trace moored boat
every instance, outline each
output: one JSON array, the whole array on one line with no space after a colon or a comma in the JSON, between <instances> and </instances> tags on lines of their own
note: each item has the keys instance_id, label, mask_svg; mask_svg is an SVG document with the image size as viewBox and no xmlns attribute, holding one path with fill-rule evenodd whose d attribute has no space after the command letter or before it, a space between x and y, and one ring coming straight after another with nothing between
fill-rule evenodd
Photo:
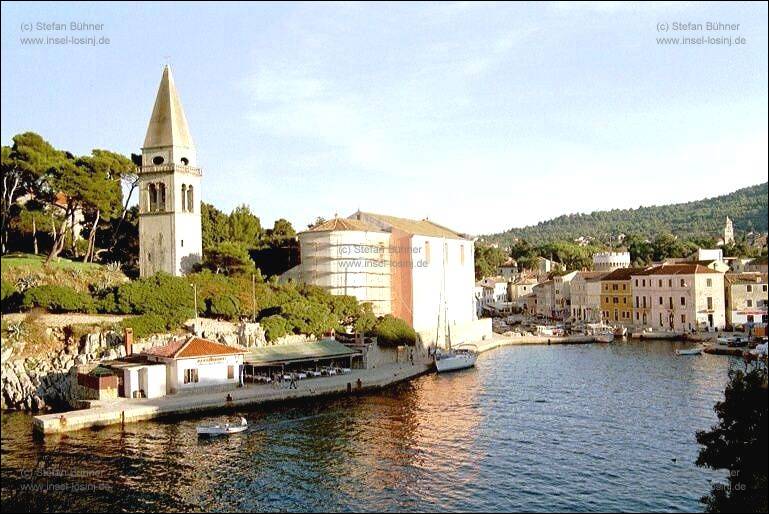
<instances>
[{"instance_id":1,"label":"moored boat","mask_svg":"<svg viewBox=\"0 0 769 514\"><path fill-rule=\"evenodd\" d=\"M228 435L243 432L248 428L248 424L245 418L241 417L240 419L240 423L233 424L229 423L223 423L203 424L196 427L197 436L209 436Z\"/></svg>"},{"instance_id":2,"label":"moored boat","mask_svg":"<svg viewBox=\"0 0 769 514\"><path fill-rule=\"evenodd\" d=\"M627 334L627 327L618 326L614 328L613 333L614 336L620 338L625 337Z\"/></svg>"},{"instance_id":3,"label":"moored boat","mask_svg":"<svg viewBox=\"0 0 769 514\"><path fill-rule=\"evenodd\" d=\"M675 351L676 355L701 355L703 351L703 347L699 346L699 347L688 348L684 349L676 349Z\"/></svg>"},{"instance_id":4,"label":"moored boat","mask_svg":"<svg viewBox=\"0 0 769 514\"><path fill-rule=\"evenodd\" d=\"M458 348L460 349L454 349L444 350L438 349L434 354L436 369L439 373L449 371L469 368L474 366L477 358L477 352L469 349Z\"/></svg>"},{"instance_id":5,"label":"moored boat","mask_svg":"<svg viewBox=\"0 0 769 514\"><path fill-rule=\"evenodd\" d=\"M596 342L605 343L609 343L613 342L614 338L614 334L611 332L606 332L596 333L594 336Z\"/></svg>"}]
</instances>

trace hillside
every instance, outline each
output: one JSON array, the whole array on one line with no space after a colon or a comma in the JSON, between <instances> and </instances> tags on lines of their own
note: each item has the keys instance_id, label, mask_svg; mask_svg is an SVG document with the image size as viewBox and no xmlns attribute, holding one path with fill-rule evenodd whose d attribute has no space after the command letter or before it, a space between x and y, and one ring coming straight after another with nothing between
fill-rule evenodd
<instances>
[{"instance_id":1,"label":"hillside","mask_svg":"<svg viewBox=\"0 0 769 514\"><path fill-rule=\"evenodd\" d=\"M484 240L508 246L514 238L523 238L533 244L539 244L561 240L573 240L581 236L592 237L605 242L621 234L636 234L651 238L658 234L668 232L683 237L718 237L722 232L726 216L732 217L736 236L752 231L767 232L768 201L767 203L768 182L735 191L725 195L686 203L630 209L618 209L581 214L564 215L538 224L521 228L514 228L501 233L482 236Z\"/></svg>"}]
</instances>

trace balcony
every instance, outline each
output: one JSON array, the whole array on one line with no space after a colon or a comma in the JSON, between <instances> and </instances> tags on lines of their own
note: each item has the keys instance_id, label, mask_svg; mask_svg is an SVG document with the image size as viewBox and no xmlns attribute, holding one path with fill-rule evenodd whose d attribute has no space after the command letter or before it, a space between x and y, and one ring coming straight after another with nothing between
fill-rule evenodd
<instances>
[{"instance_id":1,"label":"balcony","mask_svg":"<svg viewBox=\"0 0 769 514\"><path fill-rule=\"evenodd\" d=\"M202 172L200 168L178 164L170 163L166 164L143 166L139 168L139 174L171 173L177 172L190 174L198 176L202 176Z\"/></svg>"}]
</instances>

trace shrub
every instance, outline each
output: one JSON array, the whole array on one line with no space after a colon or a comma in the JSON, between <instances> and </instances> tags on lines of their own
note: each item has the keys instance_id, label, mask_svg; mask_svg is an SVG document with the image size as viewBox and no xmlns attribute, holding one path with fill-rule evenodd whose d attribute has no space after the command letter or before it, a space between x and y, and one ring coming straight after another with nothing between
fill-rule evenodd
<instances>
[{"instance_id":1,"label":"shrub","mask_svg":"<svg viewBox=\"0 0 769 514\"><path fill-rule=\"evenodd\" d=\"M377 318L373 311L373 307L370 302L366 302L360 305L360 312L353 320L353 325L355 332L363 334L370 334L377 322Z\"/></svg>"},{"instance_id":2,"label":"shrub","mask_svg":"<svg viewBox=\"0 0 769 514\"><path fill-rule=\"evenodd\" d=\"M290 324L296 330L300 333L307 334L312 334L319 336L332 329L339 330L339 325L334 318L329 308L325 305L302 298L292 301L282 307L281 314Z\"/></svg>"},{"instance_id":3,"label":"shrub","mask_svg":"<svg viewBox=\"0 0 769 514\"><path fill-rule=\"evenodd\" d=\"M272 315L258 321L265 331L265 336L268 341L273 341L288 334L292 333L292 328L290 323L286 319L279 315Z\"/></svg>"},{"instance_id":4,"label":"shrub","mask_svg":"<svg viewBox=\"0 0 769 514\"><path fill-rule=\"evenodd\" d=\"M125 319L120 323L123 328L133 328L133 334L136 339L140 339L156 333L162 333L172 328L174 328L165 317L157 314L145 314L136 317Z\"/></svg>"},{"instance_id":5,"label":"shrub","mask_svg":"<svg viewBox=\"0 0 769 514\"><path fill-rule=\"evenodd\" d=\"M222 318L229 320L237 319L240 314L240 302L235 296L229 295L223 295L219 296L215 296L207 300L208 314L213 317Z\"/></svg>"},{"instance_id":6,"label":"shrub","mask_svg":"<svg viewBox=\"0 0 769 514\"><path fill-rule=\"evenodd\" d=\"M377 337L378 344L390 347L402 345L407 345L411 346L415 345L417 339L417 335L413 328L408 325L404 320L395 317L391 315L385 315L377 320L376 324L372 330L372 334Z\"/></svg>"},{"instance_id":7,"label":"shrub","mask_svg":"<svg viewBox=\"0 0 769 514\"><path fill-rule=\"evenodd\" d=\"M0 280L0 305L2 312L11 312L17 309L21 299L21 295L17 291L14 285L10 281L4 280Z\"/></svg>"},{"instance_id":8,"label":"shrub","mask_svg":"<svg viewBox=\"0 0 769 514\"><path fill-rule=\"evenodd\" d=\"M115 292L115 306L119 312L127 314L157 314L166 316L170 313L185 312L187 317L194 316L194 301L193 290L187 278L175 277L165 273L158 273L152 276L139 279L119 286ZM199 313L204 313L205 303L198 298L198 307Z\"/></svg>"},{"instance_id":9,"label":"shrub","mask_svg":"<svg viewBox=\"0 0 769 514\"><path fill-rule=\"evenodd\" d=\"M44 285L31 288L25 291L22 304L25 309L30 309L36 307L40 307L54 313L73 312L95 312L95 305L93 300L88 293L82 293L66 286L50 285Z\"/></svg>"}]
</instances>

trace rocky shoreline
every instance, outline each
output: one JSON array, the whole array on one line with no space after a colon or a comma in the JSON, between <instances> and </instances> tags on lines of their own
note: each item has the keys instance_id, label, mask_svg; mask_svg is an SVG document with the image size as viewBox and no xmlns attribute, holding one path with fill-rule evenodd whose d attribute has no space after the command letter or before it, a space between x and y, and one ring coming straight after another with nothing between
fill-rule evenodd
<instances>
[{"instance_id":1,"label":"rocky shoreline","mask_svg":"<svg viewBox=\"0 0 769 514\"><path fill-rule=\"evenodd\" d=\"M15 341L3 341L1 373L0 406L3 410L23 410L35 412L75 405L78 367L124 357L126 353L122 334L114 330L96 330L75 338L68 326L52 323L46 329L46 336L56 342L56 350L24 357L24 349L27 343L21 338ZM315 339L311 336L289 335L273 342L267 342L264 331L258 323L237 323L200 318L189 320L185 325L186 331L231 345L238 345L248 348L301 342ZM180 334L170 333L150 336L133 344L134 352L140 352L145 349L166 344Z\"/></svg>"}]
</instances>

